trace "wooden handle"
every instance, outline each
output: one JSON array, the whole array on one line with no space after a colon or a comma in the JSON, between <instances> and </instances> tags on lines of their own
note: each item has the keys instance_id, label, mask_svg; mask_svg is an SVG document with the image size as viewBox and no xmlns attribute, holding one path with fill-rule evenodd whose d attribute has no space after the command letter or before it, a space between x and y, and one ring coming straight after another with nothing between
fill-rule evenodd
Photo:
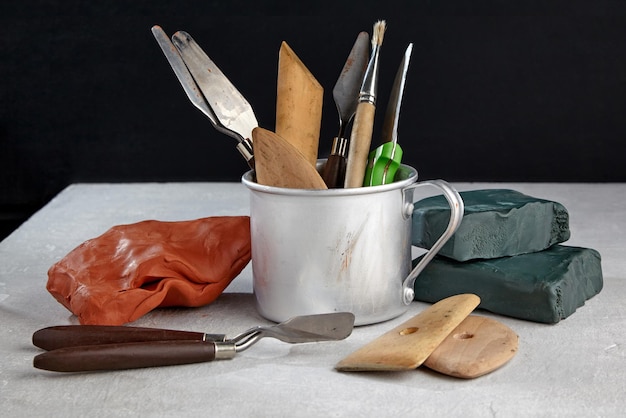
<instances>
[{"instance_id":1,"label":"wooden handle","mask_svg":"<svg viewBox=\"0 0 626 418\"><path fill-rule=\"evenodd\" d=\"M323 99L323 88L295 53L286 42L282 42L279 54L279 63L277 85L276 124L275 132L294 146L302 153L310 164L315 167L317 159L321 124Z\"/></svg>"},{"instance_id":2,"label":"wooden handle","mask_svg":"<svg viewBox=\"0 0 626 418\"><path fill-rule=\"evenodd\" d=\"M115 326L89 325L70 325L68 326L55 326L42 329L37 331L33 334L32 341L35 346L48 350L77 346L135 342L175 340L197 340L202 341L205 335L204 333L150 328Z\"/></svg>"},{"instance_id":3,"label":"wooden handle","mask_svg":"<svg viewBox=\"0 0 626 418\"><path fill-rule=\"evenodd\" d=\"M375 113L375 106L368 102L363 102L358 104L353 124L350 140L345 180L345 188L363 187L364 178L368 157L370 150L373 128Z\"/></svg>"},{"instance_id":4,"label":"wooden handle","mask_svg":"<svg viewBox=\"0 0 626 418\"><path fill-rule=\"evenodd\" d=\"M215 359L215 344L211 342L193 341L158 341L154 342L147 342L99 345L63 348L43 353L36 356L33 364L35 368L52 371L63 372L74 372L104 370L115 370L174 365L195 363L211 361Z\"/></svg>"},{"instance_id":5,"label":"wooden handle","mask_svg":"<svg viewBox=\"0 0 626 418\"><path fill-rule=\"evenodd\" d=\"M343 187L343 183L345 178L346 164L346 160L345 156L335 155L337 154L331 154L328 158L322 172L322 177L328 188L338 188Z\"/></svg>"}]
</instances>

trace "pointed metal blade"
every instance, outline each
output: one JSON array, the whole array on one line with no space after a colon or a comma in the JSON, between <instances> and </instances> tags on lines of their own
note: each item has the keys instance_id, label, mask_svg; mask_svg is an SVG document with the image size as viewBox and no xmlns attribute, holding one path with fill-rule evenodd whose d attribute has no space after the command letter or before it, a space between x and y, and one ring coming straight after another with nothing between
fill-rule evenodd
<instances>
[{"instance_id":1,"label":"pointed metal blade","mask_svg":"<svg viewBox=\"0 0 626 418\"><path fill-rule=\"evenodd\" d=\"M217 119L211 108L210 108L200 90L186 66L176 47L172 43L167 35L160 26L156 25L151 29L154 36L179 81L192 104L205 114L211 121L214 126L218 123Z\"/></svg>"},{"instance_id":2,"label":"pointed metal blade","mask_svg":"<svg viewBox=\"0 0 626 418\"><path fill-rule=\"evenodd\" d=\"M186 65L220 124L225 128L237 133L244 139L250 139L254 128L258 126L258 122L250 104L199 46L187 32L179 31L173 35L172 40L174 44L179 51Z\"/></svg>"},{"instance_id":3,"label":"pointed metal blade","mask_svg":"<svg viewBox=\"0 0 626 418\"><path fill-rule=\"evenodd\" d=\"M339 113L341 124L346 125L354 115L358 102L358 98L359 92L367 66L369 59L369 46L370 48L369 35L365 32L361 32L357 37L333 90L333 97Z\"/></svg>"},{"instance_id":4,"label":"pointed metal blade","mask_svg":"<svg viewBox=\"0 0 626 418\"><path fill-rule=\"evenodd\" d=\"M398 122L407 73L413 45L411 42L407 48L396 75L390 96L385 116L382 132L382 143L389 142L397 142Z\"/></svg>"}]
</instances>

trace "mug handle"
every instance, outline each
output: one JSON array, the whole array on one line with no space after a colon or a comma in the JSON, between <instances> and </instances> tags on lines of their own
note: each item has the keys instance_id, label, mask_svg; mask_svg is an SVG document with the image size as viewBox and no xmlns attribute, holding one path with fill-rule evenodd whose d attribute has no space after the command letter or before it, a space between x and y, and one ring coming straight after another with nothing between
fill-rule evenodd
<instances>
[{"instance_id":1,"label":"mug handle","mask_svg":"<svg viewBox=\"0 0 626 418\"><path fill-rule=\"evenodd\" d=\"M411 217L414 209L413 198L413 192L416 188L424 186L429 186L437 188L441 190L451 209L450 219L447 228L431 248L424 255L418 263L403 281L403 301L405 305L409 305L414 299L415 294L414 285L416 278L437 253L456 231L460 225L464 214L464 203L459 193L453 187L443 180L429 180L415 183L403 189L403 196L405 203L404 211L403 215L406 219Z\"/></svg>"}]
</instances>

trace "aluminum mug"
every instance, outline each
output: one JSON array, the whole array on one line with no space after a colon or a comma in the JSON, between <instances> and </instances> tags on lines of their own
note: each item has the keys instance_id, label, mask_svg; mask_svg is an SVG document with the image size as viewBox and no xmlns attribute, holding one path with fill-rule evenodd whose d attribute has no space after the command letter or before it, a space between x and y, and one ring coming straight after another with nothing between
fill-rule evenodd
<instances>
[{"instance_id":1,"label":"aluminum mug","mask_svg":"<svg viewBox=\"0 0 626 418\"><path fill-rule=\"evenodd\" d=\"M417 181L417 171L410 166L400 165L394 183L369 187L320 190L291 189L267 186L256 183L253 170L244 174L241 180L250 191L250 204L253 286L257 309L263 317L278 323L295 316L344 311L355 314L355 325L371 324L391 319L404 313L414 298L414 282L417 276L458 228L462 219L464 207L462 199L456 190L443 180ZM439 188L451 206L451 217L445 232L412 270L411 234L414 190L426 186ZM325 162L320 159L318 167Z\"/></svg>"}]
</instances>

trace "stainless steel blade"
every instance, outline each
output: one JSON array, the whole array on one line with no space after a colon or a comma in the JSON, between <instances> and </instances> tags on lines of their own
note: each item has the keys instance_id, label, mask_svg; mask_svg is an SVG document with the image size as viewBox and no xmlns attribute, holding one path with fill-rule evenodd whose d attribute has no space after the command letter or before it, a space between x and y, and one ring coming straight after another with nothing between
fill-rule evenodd
<instances>
[{"instance_id":1,"label":"stainless steel blade","mask_svg":"<svg viewBox=\"0 0 626 418\"><path fill-rule=\"evenodd\" d=\"M199 46L187 32L179 31L173 35L172 40L188 69L220 124L225 128L236 133L243 139L252 139L252 130L259 125L252 108L243 96Z\"/></svg>"},{"instance_id":2,"label":"stainless steel blade","mask_svg":"<svg viewBox=\"0 0 626 418\"><path fill-rule=\"evenodd\" d=\"M354 324L355 317L352 313L346 312L300 316L295 317L271 327L254 327L228 341L235 344L237 352L243 351L258 341L260 338L269 337L275 338L288 343L301 343L323 341L341 340L346 338L351 334Z\"/></svg>"},{"instance_id":3,"label":"stainless steel blade","mask_svg":"<svg viewBox=\"0 0 626 418\"><path fill-rule=\"evenodd\" d=\"M219 128L217 118L212 110L209 106L185 64L178 51L162 28L156 24L151 30L154 36L184 90L192 104L205 114L216 128Z\"/></svg>"},{"instance_id":4,"label":"stainless steel blade","mask_svg":"<svg viewBox=\"0 0 626 418\"><path fill-rule=\"evenodd\" d=\"M333 96L340 118L340 131L338 137L343 137L343 131L354 115L358 102L359 92L367 66L369 59L369 35L365 32L360 32L345 63L338 79L333 89Z\"/></svg>"},{"instance_id":5,"label":"stainless steel blade","mask_svg":"<svg viewBox=\"0 0 626 418\"><path fill-rule=\"evenodd\" d=\"M354 317L353 313L344 312L340 313L335 313L301 316L295 317L275 326L266 329L267 336L271 336L285 342L292 343L296 343L331 340L340 340L346 338L351 334L354 323Z\"/></svg>"},{"instance_id":6,"label":"stainless steel blade","mask_svg":"<svg viewBox=\"0 0 626 418\"><path fill-rule=\"evenodd\" d=\"M397 72L389 99L385 115L382 132L382 142L397 142L398 122L407 73L413 45L411 42L407 48Z\"/></svg>"}]
</instances>

